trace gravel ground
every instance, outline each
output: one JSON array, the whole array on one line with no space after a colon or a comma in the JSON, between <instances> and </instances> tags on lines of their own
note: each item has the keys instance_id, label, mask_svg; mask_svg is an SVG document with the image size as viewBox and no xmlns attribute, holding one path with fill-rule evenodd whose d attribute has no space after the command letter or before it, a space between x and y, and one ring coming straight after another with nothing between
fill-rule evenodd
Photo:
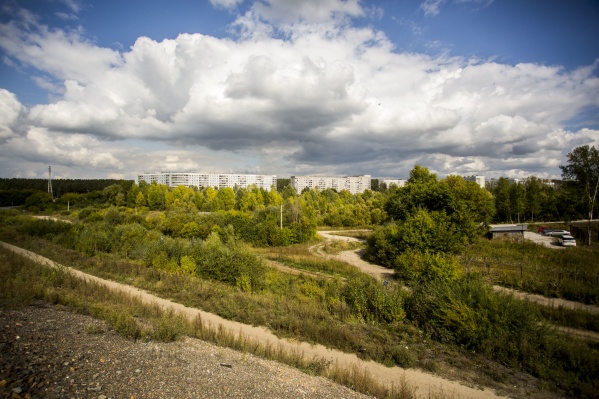
<instances>
[{"instance_id":1,"label":"gravel ground","mask_svg":"<svg viewBox=\"0 0 599 399\"><path fill-rule=\"evenodd\" d=\"M368 398L320 377L310 376L284 365L194 339L187 338L173 343L143 342L128 340L117 335L103 322L84 315L74 314L43 303L16 310L0 310L0 398L92 398L97 399L122 398Z\"/></svg>"}]
</instances>

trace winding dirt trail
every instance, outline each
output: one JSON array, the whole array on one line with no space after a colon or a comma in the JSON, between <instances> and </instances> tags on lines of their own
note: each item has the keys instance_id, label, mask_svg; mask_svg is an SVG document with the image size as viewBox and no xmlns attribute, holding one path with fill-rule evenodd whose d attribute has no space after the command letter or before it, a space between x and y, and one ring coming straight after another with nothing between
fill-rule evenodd
<instances>
[{"instance_id":1,"label":"winding dirt trail","mask_svg":"<svg viewBox=\"0 0 599 399\"><path fill-rule=\"evenodd\" d=\"M514 296L519 299L539 304L543 306L558 308L560 307L575 310L581 310L593 314L599 315L599 306L589 305L578 302L557 298L551 298L540 295L528 293L496 285L492 287L495 291ZM319 255L343 261L358 268L365 273L379 280L385 280L393 277L394 271L383 267L366 262L361 257L363 250L355 250L345 251L335 255L325 254L317 248L323 244L317 244L310 249L314 252ZM570 334L595 341L599 343L599 333L586 330L581 330L564 327L556 327L557 330L565 334ZM545 237L536 233L525 232L525 238L529 239L539 244L552 248L565 248L556 245L553 241L552 237ZM351 237L340 236L333 234L337 231L319 231L318 233L324 238L328 240L339 240L351 242L363 242L363 240ZM344 231L338 231L339 234Z\"/></svg>"},{"instance_id":2,"label":"winding dirt trail","mask_svg":"<svg viewBox=\"0 0 599 399\"><path fill-rule=\"evenodd\" d=\"M419 394L431 397L440 392L446 395L453 395L462 399L471 398L506 398L497 394L491 389L480 389L462 385L455 381L451 381L419 370L407 369L396 367L389 368L376 362L360 360L356 355L330 349L320 345L312 345L307 343L278 338L266 328L252 326L224 319L216 315L169 301L137 288L112 281L99 278L68 267L63 266L32 252L0 241L0 245L14 252L50 267L63 269L77 277L135 297L147 304L159 306L164 309L170 309L185 315L192 321L199 316L203 323L214 328L222 328L245 337L263 345L267 344L287 350L303 353L306 358L320 358L325 359L344 367L357 367L362 370L368 371L375 379L389 386L399 386L400 379L405 376L406 380L418 388Z\"/></svg>"},{"instance_id":3,"label":"winding dirt trail","mask_svg":"<svg viewBox=\"0 0 599 399\"><path fill-rule=\"evenodd\" d=\"M373 277L378 280L383 281L393 277L394 271L390 269L364 261L361 257L364 250L362 249L343 251L334 255L327 254L320 250L324 244L317 244L309 249L313 252L320 256L345 262L360 269L363 272ZM364 242L364 240L353 237L341 236L333 234L337 231L318 231L318 234L322 237L329 241L335 240L349 242ZM369 230L344 230L347 232L354 232L367 231ZM338 231L340 233L345 231Z\"/></svg>"}]
</instances>

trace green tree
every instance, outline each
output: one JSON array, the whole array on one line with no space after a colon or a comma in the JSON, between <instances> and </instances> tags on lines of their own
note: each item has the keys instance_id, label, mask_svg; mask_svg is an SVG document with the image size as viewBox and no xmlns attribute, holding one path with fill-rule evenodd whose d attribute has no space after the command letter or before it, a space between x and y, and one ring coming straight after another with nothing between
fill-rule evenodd
<instances>
[{"instance_id":1,"label":"green tree","mask_svg":"<svg viewBox=\"0 0 599 399\"><path fill-rule=\"evenodd\" d=\"M443 210L450 218L451 222L456 226L461 236L466 237L471 242L477 237L485 233L488 225L492 219L495 213L495 207L493 197L487 190L480 187L477 183L470 181L465 181L461 176L449 176L440 182L440 185L446 186L445 192L449 192L449 202L445 206Z\"/></svg>"},{"instance_id":2,"label":"green tree","mask_svg":"<svg viewBox=\"0 0 599 399\"><path fill-rule=\"evenodd\" d=\"M33 211L37 211L42 210L51 205L53 201L53 199L50 193L41 191L37 191L28 197L25 202L25 206L28 210Z\"/></svg>"},{"instance_id":3,"label":"green tree","mask_svg":"<svg viewBox=\"0 0 599 399\"><path fill-rule=\"evenodd\" d=\"M406 186L400 188L392 192L384 206L385 210L390 217L395 220L404 220L412 213L421 207L430 211L439 211L448 209L451 197L451 193L447 185L440 185L435 174L430 173L428 169L417 164L410 173L410 177Z\"/></svg>"},{"instance_id":4,"label":"green tree","mask_svg":"<svg viewBox=\"0 0 599 399\"><path fill-rule=\"evenodd\" d=\"M222 205L223 210L227 211L232 210L234 209L235 205L235 194L232 188L226 187L227 188L223 188L218 191L217 197Z\"/></svg>"},{"instance_id":5,"label":"green tree","mask_svg":"<svg viewBox=\"0 0 599 399\"><path fill-rule=\"evenodd\" d=\"M525 187L521 184L512 184L510 187L510 204L511 208L515 213L517 218L517 222L520 223L521 221L521 215L524 220L524 216L526 201L526 191Z\"/></svg>"},{"instance_id":6,"label":"green tree","mask_svg":"<svg viewBox=\"0 0 599 399\"><path fill-rule=\"evenodd\" d=\"M118 184L114 184L104 188L102 192L106 202L112 205L120 206L125 204L125 199L122 186Z\"/></svg>"},{"instance_id":7,"label":"green tree","mask_svg":"<svg viewBox=\"0 0 599 399\"><path fill-rule=\"evenodd\" d=\"M141 208L147 205L146 199L141 191L139 191L136 196L135 202L135 206L138 208Z\"/></svg>"},{"instance_id":8,"label":"green tree","mask_svg":"<svg viewBox=\"0 0 599 399\"><path fill-rule=\"evenodd\" d=\"M597 199L597 195L599 188L599 152L596 148L585 145L586 146L576 147L567 155L568 159L568 164L559 166L562 171L562 177L566 180L572 182L572 186L573 190L583 195L585 206L588 216L588 245L591 245L591 233L590 226Z\"/></svg>"},{"instance_id":9,"label":"green tree","mask_svg":"<svg viewBox=\"0 0 599 399\"><path fill-rule=\"evenodd\" d=\"M491 189L495 199L496 217L496 221L507 221L512 222L512 212L510 198L510 184L508 179L504 177L500 177L496 185Z\"/></svg>"},{"instance_id":10,"label":"green tree","mask_svg":"<svg viewBox=\"0 0 599 399\"><path fill-rule=\"evenodd\" d=\"M164 210L166 203L164 192L160 185L155 184L157 183L152 183L148 190L148 195L147 200L150 210Z\"/></svg>"},{"instance_id":11,"label":"green tree","mask_svg":"<svg viewBox=\"0 0 599 399\"><path fill-rule=\"evenodd\" d=\"M525 182L526 198L526 202L527 208L530 213L530 219L533 223L538 214L542 211L543 191L543 185L540 180L533 176Z\"/></svg>"}]
</instances>

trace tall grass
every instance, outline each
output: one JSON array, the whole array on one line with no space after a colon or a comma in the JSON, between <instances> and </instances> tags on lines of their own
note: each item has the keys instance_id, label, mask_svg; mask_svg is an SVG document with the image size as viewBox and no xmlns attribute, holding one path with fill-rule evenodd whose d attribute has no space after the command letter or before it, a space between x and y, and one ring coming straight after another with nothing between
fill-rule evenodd
<instances>
[{"instance_id":1,"label":"tall grass","mask_svg":"<svg viewBox=\"0 0 599 399\"><path fill-rule=\"evenodd\" d=\"M470 247L461 255L461 263L467 271L478 271L483 273L495 283L525 291L552 297L563 298L588 304L599 304L599 253L596 249L585 247L578 247L563 249L557 249L547 248L531 242L514 242L481 240Z\"/></svg>"}]
</instances>

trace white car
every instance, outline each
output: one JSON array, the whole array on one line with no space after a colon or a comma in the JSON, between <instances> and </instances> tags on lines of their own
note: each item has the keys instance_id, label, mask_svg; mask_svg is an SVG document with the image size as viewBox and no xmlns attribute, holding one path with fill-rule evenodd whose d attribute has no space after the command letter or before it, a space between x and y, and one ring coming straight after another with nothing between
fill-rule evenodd
<instances>
[{"instance_id":1,"label":"white car","mask_svg":"<svg viewBox=\"0 0 599 399\"><path fill-rule=\"evenodd\" d=\"M563 235L559 237L558 238L558 243L563 246L576 246L576 242L575 238L570 235Z\"/></svg>"},{"instance_id":2,"label":"white car","mask_svg":"<svg viewBox=\"0 0 599 399\"><path fill-rule=\"evenodd\" d=\"M559 229L552 229L545 234L545 235L550 236L559 236L568 235L572 234L568 231Z\"/></svg>"}]
</instances>

